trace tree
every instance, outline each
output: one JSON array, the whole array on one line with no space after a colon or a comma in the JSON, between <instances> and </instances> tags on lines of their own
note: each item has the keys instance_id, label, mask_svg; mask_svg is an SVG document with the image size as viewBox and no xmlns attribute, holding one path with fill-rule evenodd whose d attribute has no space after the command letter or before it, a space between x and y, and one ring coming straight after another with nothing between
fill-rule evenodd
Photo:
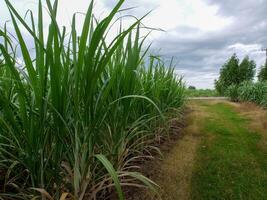
<instances>
[{"instance_id":1,"label":"tree","mask_svg":"<svg viewBox=\"0 0 267 200\"><path fill-rule=\"evenodd\" d=\"M192 90L196 90L196 87L194 86L189 86L188 89Z\"/></svg>"},{"instance_id":2,"label":"tree","mask_svg":"<svg viewBox=\"0 0 267 200\"><path fill-rule=\"evenodd\" d=\"M258 80L261 81L267 81L267 63L266 61L265 65L262 66L258 75Z\"/></svg>"},{"instance_id":3,"label":"tree","mask_svg":"<svg viewBox=\"0 0 267 200\"><path fill-rule=\"evenodd\" d=\"M220 71L220 75L219 79L215 81L215 87L218 92L223 95L225 92L228 86L238 83L238 79L239 79L237 75L239 71L239 60L236 55L235 53L234 55L232 55L230 59L221 67Z\"/></svg>"},{"instance_id":4,"label":"tree","mask_svg":"<svg viewBox=\"0 0 267 200\"><path fill-rule=\"evenodd\" d=\"M239 84L245 81L252 81L255 75L256 71L256 64L253 60L249 60L249 58L247 55L240 64L239 67Z\"/></svg>"},{"instance_id":5,"label":"tree","mask_svg":"<svg viewBox=\"0 0 267 200\"><path fill-rule=\"evenodd\" d=\"M232 85L238 85L243 82L246 81L252 81L254 77L255 73L256 65L254 61L249 59L248 55L243 59L241 63L239 65L239 60L236 54L233 54L229 60L221 67L220 71L220 75L218 80L215 80L215 87L218 92L222 95L224 95L228 87Z\"/></svg>"},{"instance_id":6,"label":"tree","mask_svg":"<svg viewBox=\"0 0 267 200\"><path fill-rule=\"evenodd\" d=\"M215 83L215 88L218 93L222 95L224 94L224 88L221 80L216 80L215 78L215 82L214 85Z\"/></svg>"}]
</instances>

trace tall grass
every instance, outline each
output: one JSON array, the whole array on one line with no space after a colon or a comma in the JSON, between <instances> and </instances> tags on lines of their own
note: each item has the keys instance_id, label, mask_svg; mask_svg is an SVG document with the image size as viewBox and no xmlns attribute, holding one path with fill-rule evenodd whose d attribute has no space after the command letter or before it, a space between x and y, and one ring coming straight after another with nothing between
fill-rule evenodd
<instances>
[{"instance_id":1,"label":"tall grass","mask_svg":"<svg viewBox=\"0 0 267 200\"><path fill-rule=\"evenodd\" d=\"M244 82L239 86L230 86L228 89L228 95L231 99L235 101L248 102L253 102L259 105L266 107L267 105L267 83L265 82L259 82L255 83L251 82Z\"/></svg>"},{"instance_id":2,"label":"tall grass","mask_svg":"<svg viewBox=\"0 0 267 200\"><path fill-rule=\"evenodd\" d=\"M58 25L57 20L58 0L54 1L53 5L47 0L46 4L51 20L47 37L44 36L43 9L42 0L39 1L37 21L33 21L36 13L29 12L31 23L27 23L19 14L9 1L5 0L7 6L10 12L12 22L21 53L18 55L15 41L11 40L6 28L0 31L1 42L0 50L0 113L0 197L6 199L29 199L35 197L45 199L96 199L107 198L114 188L118 195L118 199L123 199L122 186L140 186L141 182L149 188L154 189L156 184L137 172L134 161L142 156L146 150L150 149L155 134L166 134L166 132L156 130L165 124L168 119L164 114L182 107L184 100L184 86L182 80L176 77L172 67L166 68L163 62L152 56L149 62L145 62L147 50L143 48L144 39L140 36L140 19L126 29L121 29L120 33L110 42L106 42L109 29L124 0L120 0L107 17L97 22L94 18L92 0L85 16L82 32L78 33L76 29L76 15L73 16L70 32ZM30 52L21 29L22 25L30 35L35 45L34 53Z\"/></svg>"},{"instance_id":3,"label":"tall grass","mask_svg":"<svg viewBox=\"0 0 267 200\"><path fill-rule=\"evenodd\" d=\"M239 91L239 86L237 85L231 85L227 88L226 92L226 96L227 96L229 97L231 101L236 102L237 102L241 99L238 98L240 98L239 94L240 96Z\"/></svg>"}]
</instances>

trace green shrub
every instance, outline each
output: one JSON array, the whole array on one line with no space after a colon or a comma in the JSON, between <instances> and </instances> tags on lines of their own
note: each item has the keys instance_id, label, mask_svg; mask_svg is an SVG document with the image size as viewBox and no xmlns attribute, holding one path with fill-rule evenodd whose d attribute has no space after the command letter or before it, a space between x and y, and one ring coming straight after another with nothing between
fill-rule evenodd
<instances>
[{"instance_id":1,"label":"green shrub","mask_svg":"<svg viewBox=\"0 0 267 200\"><path fill-rule=\"evenodd\" d=\"M228 87L226 93L226 94L230 99L231 101L238 102L239 100L239 92L238 94L239 90L239 87L236 85L232 85Z\"/></svg>"}]
</instances>

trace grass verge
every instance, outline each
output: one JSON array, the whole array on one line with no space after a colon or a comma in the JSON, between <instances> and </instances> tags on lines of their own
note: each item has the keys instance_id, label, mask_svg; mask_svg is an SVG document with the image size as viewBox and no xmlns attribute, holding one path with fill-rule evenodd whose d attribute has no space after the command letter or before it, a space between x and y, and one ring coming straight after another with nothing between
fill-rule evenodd
<instances>
[{"instance_id":1,"label":"grass verge","mask_svg":"<svg viewBox=\"0 0 267 200\"><path fill-rule=\"evenodd\" d=\"M207 112L209 116L203 119L202 127L203 139L202 143L199 147L197 159L196 161L192 178L192 188L191 199L217 199L266 199L267 189L267 158L266 149L263 149L259 144L261 140L261 135L253 131L248 129L247 124L249 123L248 119L235 112L233 107L226 103L217 103L211 104L202 102L200 106Z\"/></svg>"}]
</instances>

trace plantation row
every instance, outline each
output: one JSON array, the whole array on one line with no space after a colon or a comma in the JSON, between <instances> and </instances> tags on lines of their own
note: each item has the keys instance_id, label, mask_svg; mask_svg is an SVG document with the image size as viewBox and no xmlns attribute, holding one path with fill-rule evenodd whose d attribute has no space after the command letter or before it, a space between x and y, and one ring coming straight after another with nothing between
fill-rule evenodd
<instances>
[{"instance_id":1,"label":"plantation row","mask_svg":"<svg viewBox=\"0 0 267 200\"><path fill-rule=\"evenodd\" d=\"M231 85L228 89L227 94L230 98L232 101L249 102L253 102L264 107L267 107L267 82L259 82L255 83L251 82L243 82L242 84L238 85Z\"/></svg>"},{"instance_id":2,"label":"plantation row","mask_svg":"<svg viewBox=\"0 0 267 200\"><path fill-rule=\"evenodd\" d=\"M76 31L76 13L73 17L70 33L64 28L59 27L56 19L58 4L56 0L52 6L48 0L47 7L51 20L48 35L44 36L43 13L43 6L40 0L39 4L38 13L29 12L26 19L22 18L9 1L5 0L7 6L10 12L15 34L15 38L9 34L10 30L6 27L0 31L0 161L0 198L7 199L30 199L34 197L45 199L104 199L116 191L119 200L125 198L121 186L139 186L143 184L155 190L155 184L151 181L137 172L136 162L143 156L157 149L152 145L155 138L168 136L167 126L170 114L178 114L184 103L184 85L181 79L174 74L173 68L166 68L165 64L158 58L151 56L148 60L146 56L148 49L143 48L145 38L140 34L141 24L139 19L127 29L120 28L120 33L108 44L106 40L111 25L125 0L120 0L116 6L106 18L100 21L96 21L93 14L93 2L92 0L86 14L81 34ZM34 52L28 47L21 27L25 28L35 45Z\"/></svg>"},{"instance_id":3,"label":"plantation row","mask_svg":"<svg viewBox=\"0 0 267 200\"><path fill-rule=\"evenodd\" d=\"M190 87L186 90L186 96L191 97L215 97L219 96L219 94L216 90L208 89L200 89L192 88L192 86Z\"/></svg>"}]
</instances>

